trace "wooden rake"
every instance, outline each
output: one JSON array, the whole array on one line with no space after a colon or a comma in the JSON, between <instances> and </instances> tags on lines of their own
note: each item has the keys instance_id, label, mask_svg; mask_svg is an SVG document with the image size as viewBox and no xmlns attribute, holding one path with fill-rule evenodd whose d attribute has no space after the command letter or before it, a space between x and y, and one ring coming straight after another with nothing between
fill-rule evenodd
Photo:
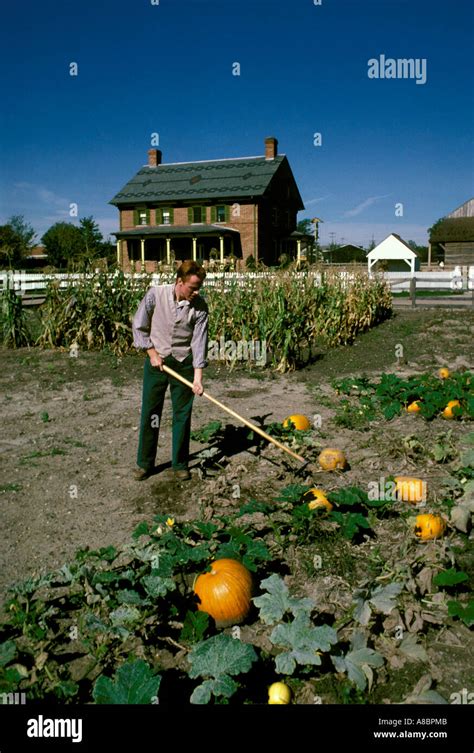
<instances>
[{"instance_id":1,"label":"wooden rake","mask_svg":"<svg viewBox=\"0 0 474 753\"><path fill-rule=\"evenodd\" d=\"M232 409L225 405L205 391L200 395L218 406L222 410L226 412L274 445L291 456L302 464L297 470L295 474L301 474L309 464L309 462L260 428L240 415ZM191 389L193 388L193 384L188 380L163 363L163 370L171 376L180 381Z\"/></svg>"}]
</instances>

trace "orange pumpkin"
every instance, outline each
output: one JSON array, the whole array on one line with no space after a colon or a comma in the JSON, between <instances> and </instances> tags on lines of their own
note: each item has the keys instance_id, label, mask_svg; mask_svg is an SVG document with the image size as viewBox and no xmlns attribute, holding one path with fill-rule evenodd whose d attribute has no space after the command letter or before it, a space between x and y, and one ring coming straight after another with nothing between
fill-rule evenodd
<instances>
[{"instance_id":1,"label":"orange pumpkin","mask_svg":"<svg viewBox=\"0 0 474 753\"><path fill-rule=\"evenodd\" d=\"M430 540L438 538L442 536L446 527L446 521L441 516L432 514L423 514L416 517L414 532L417 537L422 540Z\"/></svg>"},{"instance_id":2,"label":"orange pumpkin","mask_svg":"<svg viewBox=\"0 0 474 753\"><path fill-rule=\"evenodd\" d=\"M420 401L414 401L408 405L406 409L408 413L416 413L420 412L421 408L420 405Z\"/></svg>"},{"instance_id":3,"label":"orange pumpkin","mask_svg":"<svg viewBox=\"0 0 474 753\"><path fill-rule=\"evenodd\" d=\"M194 585L194 592L199 599L198 609L207 613L214 619L218 628L237 624L243 621L251 608L252 582L252 576L246 567L236 560L229 558L222 558L211 563L211 571L198 576Z\"/></svg>"},{"instance_id":4,"label":"orange pumpkin","mask_svg":"<svg viewBox=\"0 0 474 753\"><path fill-rule=\"evenodd\" d=\"M322 468L327 471L332 471L338 469L344 469L347 465L347 460L345 454L341 450L334 448L325 448L320 454L318 458L319 463Z\"/></svg>"},{"instance_id":5,"label":"orange pumpkin","mask_svg":"<svg viewBox=\"0 0 474 753\"><path fill-rule=\"evenodd\" d=\"M398 476L394 478L396 486L395 489L398 500L408 502L415 504L424 501L426 501L427 489L426 481L417 478L402 476Z\"/></svg>"},{"instance_id":6,"label":"orange pumpkin","mask_svg":"<svg viewBox=\"0 0 474 753\"><path fill-rule=\"evenodd\" d=\"M333 509L333 505L331 503L327 498L324 490L317 488L310 488L303 496L303 500L308 501L308 508L310 509L325 508L329 512Z\"/></svg>"},{"instance_id":7,"label":"orange pumpkin","mask_svg":"<svg viewBox=\"0 0 474 753\"><path fill-rule=\"evenodd\" d=\"M450 377L450 372L448 368L444 367L443 367L439 369L438 374L441 379L446 379Z\"/></svg>"},{"instance_id":8,"label":"orange pumpkin","mask_svg":"<svg viewBox=\"0 0 474 753\"><path fill-rule=\"evenodd\" d=\"M453 408L461 408L459 400L451 400L453 401L449 401L446 407L443 411L442 413L443 417L447 419L451 419L455 418L455 414L453 412Z\"/></svg>"},{"instance_id":9,"label":"orange pumpkin","mask_svg":"<svg viewBox=\"0 0 474 753\"><path fill-rule=\"evenodd\" d=\"M284 428L289 428L293 425L296 430L303 430L301 431L310 430L311 426L309 419L305 415L299 414L295 414L289 416L284 420L283 425Z\"/></svg>"}]
</instances>

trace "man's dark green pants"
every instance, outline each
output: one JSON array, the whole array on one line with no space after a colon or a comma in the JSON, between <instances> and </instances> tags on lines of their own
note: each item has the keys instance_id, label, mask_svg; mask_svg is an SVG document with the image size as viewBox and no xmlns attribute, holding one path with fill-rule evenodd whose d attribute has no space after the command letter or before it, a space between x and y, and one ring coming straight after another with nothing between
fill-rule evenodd
<instances>
[{"instance_id":1,"label":"man's dark green pants","mask_svg":"<svg viewBox=\"0 0 474 753\"><path fill-rule=\"evenodd\" d=\"M172 433L172 468L177 471L188 467L191 419L194 395L193 391L188 387L156 367L152 367L148 355L145 360L139 442L137 457L137 465L148 471L154 468L158 443L159 429L166 390L169 383L172 405L173 418ZM172 356L164 357L164 363L192 383L194 377L193 358L191 353L181 363Z\"/></svg>"}]
</instances>

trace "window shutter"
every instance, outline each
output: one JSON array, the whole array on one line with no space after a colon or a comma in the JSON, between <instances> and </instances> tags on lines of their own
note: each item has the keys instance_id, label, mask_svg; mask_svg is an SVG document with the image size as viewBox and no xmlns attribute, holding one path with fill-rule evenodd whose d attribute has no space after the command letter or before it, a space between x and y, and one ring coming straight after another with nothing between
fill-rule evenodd
<instances>
[{"instance_id":1,"label":"window shutter","mask_svg":"<svg viewBox=\"0 0 474 753\"><path fill-rule=\"evenodd\" d=\"M188 207L188 224L192 224L193 222L193 207L191 206L192 207Z\"/></svg>"},{"instance_id":2,"label":"window shutter","mask_svg":"<svg viewBox=\"0 0 474 753\"><path fill-rule=\"evenodd\" d=\"M134 226L137 226L139 223L139 213L138 209L134 209L134 213L133 215L134 219L133 220Z\"/></svg>"},{"instance_id":3,"label":"window shutter","mask_svg":"<svg viewBox=\"0 0 474 753\"><path fill-rule=\"evenodd\" d=\"M201 206L201 221L205 223L207 222L207 215L206 213L207 209L205 206Z\"/></svg>"},{"instance_id":4,"label":"window shutter","mask_svg":"<svg viewBox=\"0 0 474 753\"><path fill-rule=\"evenodd\" d=\"M163 211L161 207L157 207L155 210L156 224L158 225L163 223Z\"/></svg>"},{"instance_id":5,"label":"window shutter","mask_svg":"<svg viewBox=\"0 0 474 753\"><path fill-rule=\"evenodd\" d=\"M149 225L150 225L150 209L148 208L146 208L146 224Z\"/></svg>"},{"instance_id":6,"label":"window shutter","mask_svg":"<svg viewBox=\"0 0 474 753\"><path fill-rule=\"evenodd\" d=\"M211 218L210 216L211 223L212 223L216 222L217 216L217 211L216 206L211 206Z\"/></svg>"},{"instance_id":7,"label":"window shutter","mask_svg":"<svg viewBox=\"0 0 474 753\"><path fill-rule=\"evenodd\" d=\"M230 207L229 205L225 205L225 222L230 222Z\"/></svg>"},{"instance_id":8,"label":"window shutter","mask_svg":"<svg viewBox=\"0 0 474 753\"><path fill-rule=\"evenodd\" d=\"M174 210L171 206L169 209L170 215L170 224L174 224Z\"/></svg>"}]
</instances>

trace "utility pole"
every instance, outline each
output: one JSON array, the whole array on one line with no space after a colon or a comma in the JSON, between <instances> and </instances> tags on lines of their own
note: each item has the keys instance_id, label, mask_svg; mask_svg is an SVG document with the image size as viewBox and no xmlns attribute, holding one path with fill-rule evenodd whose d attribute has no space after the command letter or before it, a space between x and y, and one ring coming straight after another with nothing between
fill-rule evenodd
<instances>
[{"instance_id":1,"label":"utility pole","mask_svg":"<svg viewBox=\"0 0 474 753\"><path fill-rule=\"evenodd\" d=\"M314 226L315 250L316 254L318 254L319 248L319 223L321 223L324 221L321 219L316 217L311 220L311 222Z\"/></svg>"}]
</instances>

